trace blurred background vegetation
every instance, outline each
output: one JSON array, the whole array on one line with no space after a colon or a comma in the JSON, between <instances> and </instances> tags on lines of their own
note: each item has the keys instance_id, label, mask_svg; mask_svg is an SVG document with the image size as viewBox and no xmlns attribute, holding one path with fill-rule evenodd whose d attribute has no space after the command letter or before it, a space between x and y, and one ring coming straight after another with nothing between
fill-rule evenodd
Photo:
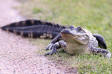
<instances>
[{"instance_id":1,"label":"blurred background vegetation","mask_svg":"<svg viewBox=\"0 0 112 74\"><path fill-rule=\"evenodd\" d=\"M98 33L104 36L105 39L108 46L108 51L109 49L112 53L112 0L17 0L21 2L21 4L18 8L18 9L22 15L26 18L30 18L39 19L52 22L57 23L64 25L68 25L81 26L89 30L93 33ZM61 60L66 63L64 64L68 64L71 66L78 68L78 72L81 74L111 74L112 72L112 59L109 59L109 60L103 57L96 56L92 55L88 55L72 56L67 55L69 54L63 53L59 53L57 54L52 56L48 56L53 60ZM44 40L37 39L36 41L34 40L30 40L35 44L44 46L43 47L43 49L49 42L49 40L44 41ZM40 50L41 51L45 52L46 51ZM40 40L40 44L39 42Z\"/></svg>"}]
</instances>

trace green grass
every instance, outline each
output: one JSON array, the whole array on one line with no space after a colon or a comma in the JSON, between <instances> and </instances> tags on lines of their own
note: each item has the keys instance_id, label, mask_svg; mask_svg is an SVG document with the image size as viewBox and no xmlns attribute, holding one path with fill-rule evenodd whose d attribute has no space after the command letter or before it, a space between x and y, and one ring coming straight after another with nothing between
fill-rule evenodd
<instances>
[{"instance_id":1,"label":"green grass","mask_svg":"<svg viewBox=\"0 0 112 74\"><path fill-rule=\"evenodd\" d=\"M112 29L111 31L112 25L112 0L27 0L24 2L22 2L22 4L19 9L21 14L23 15L27 18L33 18L40 19L53 22L62 24L67 25L81 26L89 30L93 33L98 33L104 36L105 39L108 46L108 51L109 49L112 53ZM91 55L85 55L75 56L71 56L65 53L61 52L55 55L51 56L47 56L51 58L49 59L56 60L61 60L66 64L71 66L76 67L78 68L78 72L81 74L111 74L112 72L112 59L107 59L103 57ZM41 48L43 49L49 42L49 40L47 41L44 40L43 42L41 41L44 47ZM37 39L37 42L33 40L33 41L35 44L39 44ZM40 54L42 54L46 51L41 50L39 51L44 51Z\"/></svg>"}]
</instances>

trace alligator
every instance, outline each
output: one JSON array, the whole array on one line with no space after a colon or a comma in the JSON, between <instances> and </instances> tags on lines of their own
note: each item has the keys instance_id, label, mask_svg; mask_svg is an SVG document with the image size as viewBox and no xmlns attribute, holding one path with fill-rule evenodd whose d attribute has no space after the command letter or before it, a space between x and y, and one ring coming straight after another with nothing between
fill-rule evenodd
<instances>
[{"instance_id":1,"label":"alligator","mask_svg":"<svg viewBox=\"0 0 112 74\"><path fill-rule=\"evenodd\" d=\"M44 55L51 55L57 52L57 50L61 48L64 49L65 52L73 55L78 54L87 54L89 53L102 55L102 56L110 58L111 56L111 54L109 50L105 50L107 49L107 47L106 43L104 39L101 35L97 34L93 34L89 31L85 29L84 29L81 27L76 27L76 28L73 26L63 26L58 24L50 23L52 22L47 22L39 20L32 19L28 19L28 20L21 21L12 23L5 26L2 26L1 28L2 30L14 33L18 35L21 35L22 37L39 38L49 39L53 39L50 43L46 48L46 50L50 50L48 49L52 50Z\"/></svg>"}]
</instances>

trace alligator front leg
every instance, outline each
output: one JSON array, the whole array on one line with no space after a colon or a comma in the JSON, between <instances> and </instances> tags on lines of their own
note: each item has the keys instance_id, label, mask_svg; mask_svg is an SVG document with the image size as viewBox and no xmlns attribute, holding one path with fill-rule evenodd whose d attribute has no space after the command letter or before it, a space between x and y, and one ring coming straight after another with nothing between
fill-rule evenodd
<instances>
[{"instance_id":1,"label":"alligator front leg","mask_svg":"<svg viewBox=\"0 0 112 74\"><path fill-rule=\"evenodd\" d=\"M61 40L53 44L48 46L48 47L46 48L51 50L52 51L45 54L46 55L51 55L57 52L57 49L64 48L62 49L66 48L66 42L63 40Z\"/></svg>"},{"instance_id":2,"label":"alligator front leg","mask_svg":"<svg viewBox=\"0 0 112 74\"><path fill-rule=\"evenodd\" d=\"M92 47L90 51L94 54L99 54L105 57L110 58L111 56L111 52L107 50L100 48L94 48Z\"/></svg>"},{"instance_id":3,"label":"alligator front leg","mask_svg":"<svg viewBox=\"0 0 112 74\"><path fill-rule=\"evenodd\" d=\"M60 32L51 42L46 48L46 50L52 49L50 48L54 46L53 45L57 42L61 40L61 37L62 39Z\"/></svg>"}]
</instances>

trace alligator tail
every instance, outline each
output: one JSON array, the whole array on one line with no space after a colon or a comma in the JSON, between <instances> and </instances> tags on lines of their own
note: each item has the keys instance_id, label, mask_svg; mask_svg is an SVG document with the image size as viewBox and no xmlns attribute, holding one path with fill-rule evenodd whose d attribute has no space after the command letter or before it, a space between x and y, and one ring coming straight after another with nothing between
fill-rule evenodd
<instances>
[{"instance_id":1,"label":"alligator tail","mask_svg":"<svg viewBox=\"0 0 112 74\"><path fill-rule=\"evenodd\" d=\"M39 21L41 20L28 19L30 20L26 20L12 23L5 26L1 27L2 30L14 33L18 35L20 35L24 37L39 38L50 38L51 39L55 37L56 35L57 37L57 34L61 32L61 30L65 28L65 26L60 26L62 25L54 24L49 22Z\"/></svg>"}]
</instances>

